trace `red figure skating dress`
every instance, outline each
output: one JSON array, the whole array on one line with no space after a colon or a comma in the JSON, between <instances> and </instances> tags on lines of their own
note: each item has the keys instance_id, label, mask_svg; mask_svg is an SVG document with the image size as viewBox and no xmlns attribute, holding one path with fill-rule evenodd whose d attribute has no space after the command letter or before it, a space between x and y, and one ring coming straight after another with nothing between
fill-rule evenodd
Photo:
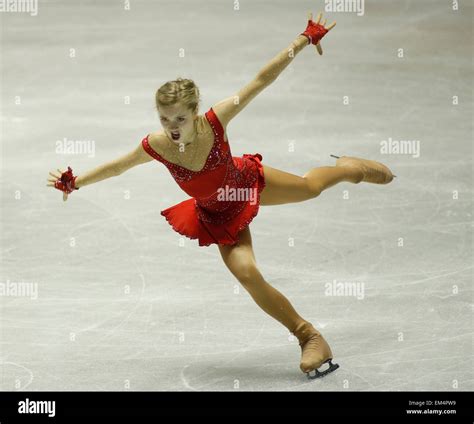
<instances>
[{"instance_id":1,"label":"red figure skating dress","mask_svg":"<svg viewBox=\"0 0 474 424\"><path fill-rule=\"evenodd\" d=\"M261 163L262 157L259 153L253 154L245 154L241 157L232 157L229 142L224 140L224 129L211 106L205 116L214 133L214 142L203 168L199 171L193 171L168 161L158 154L150 145L148 141L148 136L142 140L143 149L154 158L164 164L182 190L193 197L160 212L175 231L191 239L198 239L200 246L208 246L212 244L235 244L238 240L238 232L248 226L258 212L261 192L265 186L264 171Z\"/></svg>"}]
</instances>

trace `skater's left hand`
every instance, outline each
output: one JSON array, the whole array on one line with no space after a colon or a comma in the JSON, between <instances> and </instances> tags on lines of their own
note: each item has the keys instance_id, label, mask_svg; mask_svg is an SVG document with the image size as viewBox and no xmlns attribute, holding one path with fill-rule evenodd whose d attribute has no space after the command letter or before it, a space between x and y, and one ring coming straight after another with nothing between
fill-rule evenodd
<instances>
[{"instance_id":1,"label":"skater's left hand","mask_svg":"<svg viewBox=\"0 0 474 424\"><path fill-rule=\"evenodd\" d=\"M326 23L326 18L322 24L320 24L322 16L322 12L319 13L315 23L312 19L312 12L308 12L308 22L306 30L302 34L308 37L311 43L315 45L318 52L322 56L323 52L320 41L325 35L329 31L336 25L335 21L327 27L325 27Z\"/></svg>"}]
</instances>

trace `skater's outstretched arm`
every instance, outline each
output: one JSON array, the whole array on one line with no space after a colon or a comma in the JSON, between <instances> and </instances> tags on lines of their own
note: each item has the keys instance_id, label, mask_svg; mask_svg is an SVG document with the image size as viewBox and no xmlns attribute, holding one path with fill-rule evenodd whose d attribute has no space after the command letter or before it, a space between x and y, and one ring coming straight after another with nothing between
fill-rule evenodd
<instances>
[{"instance_id":1,"label":"skater's outstretched arm","mask_svg":"<svg viewBox=\"0 0 474 424\"><path fill-rule=\"evenodd\" d=\"M96 182L112 177L120 175L129 169L133 167L153 160L153 158L145 152L141 144L132 151L114 160L108 162L80 175L76 177L74 187L78 189L83 186L89 185ZM46 185L54 188L57 181L65 171L59 169L49 173L48 184ZM68 193L64 192L63 200L67 200Z\"/></svg>"},{"instance_id":2,"label":"skater's outstretched arm","mask_svg":"<svg viewBox=\"0 0 474 424\"><path fill-rule=\"evenodd\" d=\"M111 177L120 175L129 169L136 166L153 160L153 158L145 152L141 144L132 151L116 159L99 166L81 175L79 175L76 181L76 187L82 187L105 179Z\"/></svg>"},{"instance_id":3,"label":"skater's outstretched arm","mask_svg":"<svg viewBox=\"0 0 474 424\"><path fill-rule=\"evenodd\" d=\"M257 96L261 91L277 79L280 74L293 60L296 55L305 47L311 43L317 47L319 53L322 54L322 50L320 46L319 41L324 35L327 32L335 26L335 22L328 27L324 27L326 19L321 26L320 22L322 14L320 12L316 22L312 21L312 14L309 15L308 26L304 33L300 34L291 42L289 46L280 51L272 60L260 70L254 79L235 94L213 105L213 109L224 128L233 118L249 104L251 100Z\"/></svg>"}]
</instances>

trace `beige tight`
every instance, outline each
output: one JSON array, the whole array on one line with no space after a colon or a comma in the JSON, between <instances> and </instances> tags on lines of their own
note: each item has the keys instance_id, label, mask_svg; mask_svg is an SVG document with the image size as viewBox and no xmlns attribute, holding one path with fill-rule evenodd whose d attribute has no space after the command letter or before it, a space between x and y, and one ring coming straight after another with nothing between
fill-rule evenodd
<instances>
[{"instance_id":1,"label":"beige tight","mask_svg":"<svg viewBox=\"0 0 474 424\"><path fill-rule=\"evenodd\" d=\"M284 325L291 332L296 328L298 324L304 321L298 314L285 296L265 281L257 266L252 246L251 234L248 227L239 233L240 240L235 246L219 245L219 250L226 265L231 272L249 293L261 309Z\"/></svg>"}]
</instances>

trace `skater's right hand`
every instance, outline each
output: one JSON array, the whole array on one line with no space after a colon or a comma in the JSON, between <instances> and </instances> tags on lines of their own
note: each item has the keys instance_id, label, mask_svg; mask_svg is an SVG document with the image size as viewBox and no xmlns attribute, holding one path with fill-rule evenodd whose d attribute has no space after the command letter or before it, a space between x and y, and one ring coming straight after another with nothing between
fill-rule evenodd
<instances>
[{"instance_id":1,"label":"skater's right hand","mask_svg":"<svg viewBox=\"0 0 474 424\"><path fill-rule=\"evenodd\" d=\"M75 181L77 177L73 175L72 169L69 166L68 169L63 171L57 169L58 172L49 172L50 177L51 176L55 178L48 178L47 186L50 186L63 192L63 201L67 200L69 194L73 191L80 189L75 187Z\"/></svg>"}]
</instances>

